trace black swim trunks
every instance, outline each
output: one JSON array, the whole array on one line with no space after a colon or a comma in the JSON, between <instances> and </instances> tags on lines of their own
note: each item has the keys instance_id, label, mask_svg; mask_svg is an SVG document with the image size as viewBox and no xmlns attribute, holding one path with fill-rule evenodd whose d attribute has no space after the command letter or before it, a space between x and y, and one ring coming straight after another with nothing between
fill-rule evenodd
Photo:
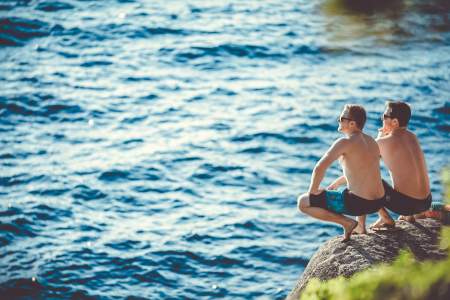
<instances>
[{"instance_id":1,"label":"black swim trunks","mask_svg":"<svg viewBox=\"0 0 450 300\"><path fill-rule=\"evenodd\" d=\"M385 197L373 200L368 200L354 194L347 189L341 191L327 190L317 195L311 194L309 196L311 207L317 207L329 210L336 213L355 216L359 216L376 212L381 208L385 206Z\"/></svg>"},{"instance_id":2,"label":"black swim trunks","mask_svg":"<svg viewBox=\"0 0 450 300\"><path fill-rule=\"evenodd\" d=\"M407 216L420 213L428 210L431 206L432 199L431 192L425 199L417 199L403 194L393 189L387 182L383 180L383 184L386 192L386 203L385 207L394 212L403 215L407 215Z\"/></svg>"}]
</instances>

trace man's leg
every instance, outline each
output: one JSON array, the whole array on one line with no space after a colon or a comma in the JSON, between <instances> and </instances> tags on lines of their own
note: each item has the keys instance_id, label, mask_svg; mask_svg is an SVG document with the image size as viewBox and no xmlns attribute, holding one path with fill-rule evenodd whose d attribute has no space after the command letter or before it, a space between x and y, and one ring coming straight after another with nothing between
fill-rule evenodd
<instances>
[{"instance_id":1,"label":"man's leg","mask_svg":"<svg viewBox=\"0 0 450 300\"><path fill-rule=\"evenodd\" d=\"M300 211L313 217L321 220L326 221L333 222L341 225L344 229L344 237L342 241L348 241L350 238L352 232L358 224L355 220L349 218L322 208L316 207L310 207L309 196L308 194L304 194L298 197L298 207Z\"/></svg>"},{"instance_id":2,"label":"man's leg","mask_svg":"<svg viewBox=\"0 0 450 300\"><path fill-rule=\"evenodd\" d=\"M382 208L378 211L379 215L379 219L369 227L372 229L383 228L391 228L395 226L395 222L386 210L385 208Z\"/></svg>"},{"instance_id":3,"label":"man's leg","mask_svg":"<svg viewBox=\"0 0 450 300\"><path fill-rule=\"evenodd\" d=\"M367 234L366 228L365 225L366 219L366 215L362 215L357 217L358 225L353 231L354 234Z\"/></svg>"}]
</instances>

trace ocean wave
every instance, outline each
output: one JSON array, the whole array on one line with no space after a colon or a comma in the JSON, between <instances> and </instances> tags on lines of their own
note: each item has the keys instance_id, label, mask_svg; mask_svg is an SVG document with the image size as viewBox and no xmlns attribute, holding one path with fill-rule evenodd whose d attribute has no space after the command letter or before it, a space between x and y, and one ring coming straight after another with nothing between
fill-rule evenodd
<instances>
[{"instance_id":1,"label":"ocean wave","mask_svg":"<svg viewBox=\"0 0 450 300\"><path fill-rule=\"evenodd\" d=\"M63 189L39 189L30 191L29 193L33 195L46 196L54 196L52 197L60 196L68 192L69 190L65 188L61 188Z\"/></svg>"},{"instance_id":2,"label":"ocean wave","mask_svg":"<svg viewBox=\"0 0 450 300\"><path fill-rule=\"evenodd\" d=\"M207 173L203 172L199 172L201 173L196 173L191 176L190 179L193 179L206 180L214 178L215 176L216 175Z\"/></svg>"},{"instance_id":3,"label":"ocean wave","mask_svg":"<svg viewBox=\"0 0 450 300\"><path fill-rule=\"evenodd\" d=\"M127 37L134 39L141 38L147 38L152 37L158 35L178 35L183 36L191 34L190 32L182 29L178 29L163 27L144 27L134 31L130 32L129 33L130 30L127 31Z\"/></svg>"},{"instance_id":4,"label":"ocean wave","mask_svg":"<svg viewBox=\"0 0 450 300\"><path fill-rule=\"evenodd\" d=\"M72 195L73 198L76 199L89 201L92 200L102 199L108 196L107 195L101 191L97 189L93 189L88 186L84 185L77 185L74 189ZM111 176L117 176L112 174L111 174ZM109 175L104 175L107 176Z\"/></svg>"},{"instance_id":5,"label":"ocean wave","mask_svg":"<svg viewBox=\"0 0 450 300\"><path fill-rule=\"evenodd\" d=\"M106 171L102 173L99 177L99 180L106 181L120 181L129 179L130 175L130 172L126 171L118 170L109 170L111 171Z\"/></svg>"},{"instance_id":6,"label":"ocean wave","mask_svg":"<svg viewBox=\"0 0 450 300\"><path fill-rule=\"evenodd\" d=\"M133 181L137 180L152 181L156 181L161 179L164 177L163 173L160 169L152 167L145 168L145 167L140 166L138 167L134 167L129 170L124 170L114 169L102 172L103 173L99 176L99 180L104 181Z\"/></svg>"},{"instance_id":7,"label":"ocean wave","mask_svg":"<svg viewBox=\"0 0 450 300\"><path fill-rule=\"evenodd\" d=\"M297 46L293 51L293 54L296 55L303 55L307 54L312 55L317 55L321 53L322 51L320 47L316 47L305 45L299 45L301 46Z\"/></svg>"},{"instance_id":8,"label":"ocean wave","mask_svg":"<svg viewBox=\"0 0 450 300\"><path fill-rule=\"evenodd\" d=\"M67 209L61 208L51 207L47 205L42 204L34 206L31 210L25 212L24 215L25 215L33 220L33 224L39 226L43 224L42 222L46 223L50 221L53 222L62 221L63 219L67 219L73 216L71 211Z\"/></svg>"},{"instance_id":9,"label":"ocean wave","mask_svg":"<svg viewBox=\"0 0 450 300\"><path fill-rule=\"evenodd\" d=\"M284 172L288 174L309 174L313 171L309 168L305 168L291 167L285 167L287 168L283 168L283 172Z\"/></svg>"},{"instance_id":10,"label":"ocean wave","mask_svg":"<svg viewBox=\"0 0 450 300\"><path fill-rule=\"evenodd\" d=\"M48 118L55 115L68 116L72 116L67 120L72 120L84 112L84 111L80 106L75 104L49 103L50 102L58 102L52 95L40 94L29 94L29 95L10 97L0 97L0 116L8 119L9 115L18 115L28 117L44 117Z\"/></svg>"},{"instance_id":11,"label":"ocean wave","mask_svg":"<svg viewBox=\"0 0 450 300\"><path fill-rule=\"evenodd\" d=\"M252 147L246 148L242 150L241 150L237 153L248 154L258 154L263 153L268 151L268 148L263 146L259 146L255 147Z\"/></svg>"},{"instance_id":12,"label":"ocean wave","mask_svg":"<svg viewBox=\"0 0 450 300\"><path fill-rule=\"evenodd\" d=\"M45 175L31 175L31 176L28 174L22 173L20 174L16 174L16 175L0 177L0 186L9 187L17 185L24 185L28 184L32 182L43 181L48 180L48 177Z\"/></svg>"},{"instance_id":13,"label":"ocean wave","mask_svg":"<svg viewBox=\"0 0 450 300\"><path fill-rule=\"evenodd\" d=\"M188 263L189 261L199 263L199 264L211 267L227 268L234 267L245 266L245 262L241 260L228 257L220 255L218 256L208 257L189 251L184 251L169 250L165 251L158 251L151 253L158 257L164 257L164 261L160 262L164 264L165 261L175 258L181 258Z\"/></svg>"},{"instance_id":14,"label":"ocean wave","mask_svg":"<svg viewBox=\"0 0 450 300\"><path fill-rule=\"evenodd\" d=\"M244 170L244 167L235 165L214 165L210 163L205 163L199 166L201 167L199 168L203 169L208 172L213 173L220 173L239 170L240 171Z\"/></svg>"},{"instance_id":15,"label":"ocean wave","mask_svg":"<svg viewBox=\"0 0 450 300\"><path fill-rule=\"evenodd\" d=\"M256 257L265 261L285 266L288 265L300 265L304 267L308 264L309 260L303 257L299 256L292 257L279 255L278 253L280 253L279 249L267 248L256 246L250 246L246 247L239 247L233 250L231 253L239 255Z\"/></svg>"},{"instance_id":16,"label":"ocean wave","mask_svg":"<svg viewBox=\"0 0 450 300\"><path fill-rule=\"evenodd\" d=\"M125 78L122 80L129 82L144 82L149 81L149 82L157 80L155 77L145 76L130 76Z\"/></svg>"},{"instance_id":17,"label":"ocean wave","mask_svg":"<svg viewBox=\"0 0 450 300\"><path fill-rule=\"evenodd\" d=\"M170 161L173 163L182 163L187 162L198 161L202 160L202 158L197 156L185 156L181 157L175 158Z\"/></svg>"},{"instance_id":18,"label":"ocean wave","mask_svg":"<svg viewBox=\"0 0 450 300\"><path fill-rule=\"evenodd\" d=\"M19 217L12 220L4 222L0 220L0 238L1 238L0 242L4 245L8 245L14 240L19 237L34 237L38 235L32 227L33 222L23 217Z\"/></svg>"},{"instance_id":19,"label":"ocean wave","mask_svg":"<svg viewBox=\"0 0 450 300\"><path fill-rule=\"evenodd\" d=\"M144 141L143 139L137 138L135 139L129 139L122 142L122 145L139 144L143 143ZM144 117L140 117L129 119L124 120L124 123L131 124L136 123L136 122L145 120L147 118L145 115Z\"/></svg>"},{"instance_id":20,"label":"ocean wave","mask_svg":"<svg viewBox=\"0 0 450 300\"><path fill-rule=\"evenodd\" d=\"M160 98L159 95L152 93L150 94L149 94L145 96L140 97L139 99L142 100L154 100Z\"/></svg>"},{"instance_id":21,"label":"ocean wave","mask_svg":"<svg viewBox=\"0 0 450 300\"><path fill-rule=\"evenodd\" d=\"M188 235L184 237L184 240L188 242L202 242L206 244L209 244L215 241L226 239L224 238L217 237L207 234L200 234L195 233L191 234L188 234Z\"/></svg>"},{"instance_id":22,"label":"ocean wave","mask_svg":"<svg viewBox=\"0 0 450 300\"><path fill-rule=\"evenodd\" d=\"M57 37L64 37L66 38L58 41L58 45L68 48L77 49L85 47L87 43L91 43L100 42L113 38L109 32L99 32L94 29L83 29L78 27L66 28L60 25L54 25L51 30L51 35Z\"/></svg>"},{"instance_id":23,"label":"ocean wave","mask_svg":"<svg viewBox=\"0 0 450 300\"><path fill-rule=\"evenodd\" d=\"M263 132L259 132L261 133L248 134L232 137L231 140L233 142L248 142L256 140L278 140L290 145L300 144L317 143L318 139L314 137L296 136L290 136L283 134L277 133Z\"/></svg>"},{"instance_id":24,"label":"ocean wave","mask_svg":"<svg viewBox=\"0 0 450 300\"><path fill-rule=\"evenodd\" d=\"M129 240L125 240L123 241L117 241L105 244L105 246L106 246L119 251L125 251L140 250L149 249L151 245L142 242L140 241Z\"/></svg>"},{"instance_id":25,"label":"ocean wave","mask_svg":"<svg viewBox=\"0 0 450 300\"><path fill-rule=\"evenodd\" d=\"M144 273L135 273L131 275L131 277L141 283L160 284L164 286L171 287L173 288L177 286L177 281L175 280L171 280L168 278L164 276L159 272L156 270L152 270Z\"/></svg>"},{"instance_id":26,"label":"ocean wave","mask_svg":"<svg viewBox=\"0 0 450 300\"><path fill-rule=\"evenodd\" d=\"M247 221L242 223L238 223L234 224L233 225L234 228L247 230L260 232L264 232L265 229L260 225L256 224L259 222L255 221L249 220Z\"/></svg>"},{"instance_id":27,"label":"ocean wave","mask_svg":"<svg viewBox=\"0 0 450 300\"><path fill-rule=\"evenodd\" d=\"M209 128L214 130L221 131L227 131L231 129L231 126L227 124L219 122L220 123L215 123L210 126Z\"/></svg>"},{"instance_id":28,"label":"ocean wave","mask_svg":"<svg viewBox=\"0 0 450 300\"><path fill-rule=\"evenodd\" d=\"M265 46L230 44L223 44L216 46L193 46L188 49L180 50L165 48L160 49L160 53L164 56L175 51L175 60L179 62L185 62L204 57L224 57L229 56L243 58L243 57L253 59L265 59L269 58L274 59L280 59L286 57L280 53L275 53Z\"/></svg>"},{"instance_id":29,"label":"ocean wave","mask_svg":"<svg viewBox=\"0 0 450 300\"><path fill-rule=\"evenodd\" d=\"M445 115L450 115L450 102L446 102L445 105L442 106L438 108L434 109L434 111L440 114Z\"/></svg>"},{"instance_id":30,"label":"ocean wave","mask_svg":"<svg viewBox=\"0 0 450 300\"><path fill-rule=\"evenodd\" d=\"M0 46L22 46L28 41L34 38L42 37L47 36L50 34L49 24L39 20L33 19L29 19L14 17L7 18L0 18Z\"/></svg>"},{"instance_id":31,"label":"ocean wave","mask_svg":"<svg viewBox=\"0 0 450 300\"><path fill-rule=\"evenodd\" d=\"M235 96L238 94L234 91L229 89L221 88L216 88L211 94L212 95L216 95L231 96Z\"/></svg>"},{"instance_id":32,"label":"ocean wave","mask_svg":"<svg viewBox=\"0 0 450 300\"><path fill-rule=\"evenodd\" d=\"M42 149L40 150L36 150L35 152L21 151L16 151L13 153L8 153L0 154L0 159L7 160L22 159L26 159L30 157L37 156L44 156L48 154L48 153L46 150Z\"/></svg>"},{"instance_id":33,"label":"ocean wave","mask_svg":"<svg viewBox=\"0 0 450 300\"><path fill-rule=\"evenodd\" d=\"M449 133L450 131L450 125L445 125L446 124L442 125L438 125L437 128L438 130Z\"/></svg>"},{"instance_id":34,"label":"ocean wave","mask_svg":"<svg viewBox=\"0 0 450 300\"><path fill-rule=\"evenodd\" d=\"M91 61L85 62L79 65L82 67L89 68L98 66L102 67L103 66L108 66L114 64L110 61L101 60L97 60L95 61Z\"/></svg>"},{"instance_id":35,"label":"ocean wave","mask_svg":"<svg viewBox=\"0 0 450 300\"><path fill-rule=\"evenodd\" d=\"M59 1L46 1L42 2L39 2L36 7L37 10L39 10L47 12L54 12L62 10L67 10L72 9L75 7L74 6L68 3Z\"/></svg>"},{"instance_id":36,"label":"ocean wave","mask_svg":"<svg viewBox=\"0 0 450 300\"><path fill-rule=\"evenodd\" d=\"M16 207L9 207L8 209L4 211L0 211L0 217L8 217L21 214L22 212L22 210Z\"/></svg>"},{"instance_id":37,"label":"ocean wave","mask_svg":"<svg viewBox=\"0 0 450 300\"><path fill-rule=\"evenodd\" d=\"M15 155L13 154L7 153L3 153L5 154L0 154L0 159L14 159L15 157Z\"/></svg>"}]
</instances>

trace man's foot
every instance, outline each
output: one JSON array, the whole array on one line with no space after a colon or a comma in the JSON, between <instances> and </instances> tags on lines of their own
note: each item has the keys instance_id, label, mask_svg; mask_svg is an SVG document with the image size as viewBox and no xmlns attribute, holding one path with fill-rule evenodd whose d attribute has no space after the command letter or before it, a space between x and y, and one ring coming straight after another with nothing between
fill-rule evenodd
<instances>
[{"instance_id":1,"label":"man's foot","mask_svg":"<svg viewBox=\"0 0 450 300\"><path fill-rule=\"evenodd\" d=\"M354 220L350 219L348 223L349 224L344 225L344 236L342 240L342 242L345 242L350 240L350 237L354 229L357 227L358 224L359 223Z\"/></svg>"},{"instance_id":2,"label":"man's foot","mask_svg":"<svg viewBox=\"0 0 450 300\"><path fill-rule=\"evenodd\" d=\"M367 232L365 226L363 226L360 224L359 223L352 232L352 234L367 234Z\"/></svg>"},{"instance_id":3,"label":"man's foot","mask_svg":"<svg viewBox=\"0 0 450 300\"><path fill-rule=\"evenodd\" d=\"M415 222L415 219L413 215L411 216L406 216L400 215L402 216L399 216L398 220L403 220L411 223Z\"/></svg>"},{"instance_id":4,"label":"man's foot","mask_svg":"<svg viewBox=\"0 0 450 300\"><path fill-rule=\"evenodd\" d=\"M391 219L387 219L379 218L376 222L372 224L369 228L375 231L380 230L386 230L390 229L395 228L395 221Z\"/></svg>"}]
</instances>

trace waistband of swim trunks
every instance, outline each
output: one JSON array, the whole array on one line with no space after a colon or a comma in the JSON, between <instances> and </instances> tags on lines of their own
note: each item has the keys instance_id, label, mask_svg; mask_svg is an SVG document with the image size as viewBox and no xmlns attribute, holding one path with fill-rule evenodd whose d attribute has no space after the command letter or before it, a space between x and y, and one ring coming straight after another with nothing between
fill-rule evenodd
<instances>
[{"instance_id":1,"label":"waistband of swim trunks","mask_svg":"<svg viewBox=\"0 0 450 300\"><path fill-rule=\"evenodd\" d=\"M391 193L395 193L400 195L405 198L409 200L416 201L430 201L432 200L432 196L431 191L426 197L421 199L419 198L415 198L404 194L396 190L388 183L384 180L382 180L385 191L386 194ZM388 190L385 189L387 188Z\"/></svg>"},{"instance_id":2,"label":"waistband of swim trunks","mask_svg":"<svg viewBox=\"0 0 450 300\"><path fill-rule=\"evenodd\" d=\"M386 197L386 193L381 197L376 199L370 200L359 196L347 189L344 192L359 200L363 201L367 201L373 203L380 202L384 202Z\"/></svg>"}]
</instances>

